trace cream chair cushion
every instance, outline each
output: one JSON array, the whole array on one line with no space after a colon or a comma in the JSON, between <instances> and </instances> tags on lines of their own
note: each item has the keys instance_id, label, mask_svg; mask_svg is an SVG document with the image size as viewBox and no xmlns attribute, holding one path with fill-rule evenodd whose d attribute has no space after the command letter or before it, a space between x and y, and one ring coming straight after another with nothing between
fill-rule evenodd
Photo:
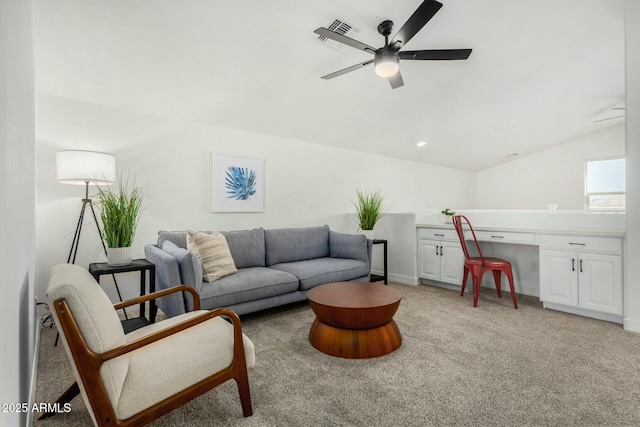
<instances>
[{"instance_id":1,"label":"cream chair cushion","mask_svg":"<svg viewBox=\"0 0 640 427\"><path fill-rule=\"evenodd\" d=\"M120 320L111 302L103 290L87 270L81 267L70 264L62 264L53 266L47 292L47 296L56 324L60 324L57 314L53 306L53 302L59 299L65 299L89 348L96 353L102 353L126 343L125 335L122 328ZM119 401L121 393L129 368L129 356L125 355L103 363L100 373L105 385L106 390L112 403ZM72 362L74 374L87 407L91 407L89 403L77 370ZM60 336L70 360L73 360L66 338L61 331Z\"/></svg>"},{"instance_id":2,"label":"cream chair cushion","mask_svg":"<svg viewBox=\"0 0 640 427\"><path fill-rule=\"evenodd\" d=\"M116 413L120 419L127 418L200 381L228 367L233 360L233 326L221 317L217 317L200 324L131 353L129 371L123 387L121 397L116 408ZM128 342L208 312L205 309L176 316L134 331L125 336ZM243 333L243 339L247 369L255 365L255 352L253 343Z\"/></svg>"}]
</instances>

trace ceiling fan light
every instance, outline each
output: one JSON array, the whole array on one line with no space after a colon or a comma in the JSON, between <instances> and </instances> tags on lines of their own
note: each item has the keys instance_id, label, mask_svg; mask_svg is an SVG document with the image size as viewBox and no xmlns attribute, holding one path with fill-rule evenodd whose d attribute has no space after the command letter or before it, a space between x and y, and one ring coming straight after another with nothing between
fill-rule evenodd
<instances>
[{"instance_id":1,"label":"ceiling fan light","mask_svg":"<svg viewBox=\"0 0 640 427\"><path fill-rule=\"evenodd\" d=\"M399 68L399 61L398 57L394 54L382 54L376 56L374 63L375 67L375 71L378 76L386 78L390 77L394 75L398 72Z\"/></svg>"}]
</instances>

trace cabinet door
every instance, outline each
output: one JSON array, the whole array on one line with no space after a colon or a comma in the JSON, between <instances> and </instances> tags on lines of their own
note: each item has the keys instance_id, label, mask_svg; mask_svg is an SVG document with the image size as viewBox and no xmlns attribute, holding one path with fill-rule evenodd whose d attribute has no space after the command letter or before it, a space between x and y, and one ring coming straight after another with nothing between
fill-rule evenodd
<instances>
[{"instance_id":1,"label":"cabinet door","mask_svg":"<svg viewBox=\"0 0 640 427\"><path fill-rule=\"evenodd\" d=\"M439 281L440 279L440 257L439 242L436 241L418 239L418 277L428 279Z\"/></svg>"},{"instance_id":2,"label":"cabinet door","mask_svg":"<svg viewBox=\"0 0 640 427\"><path fill-rule=\"evenodd\" d=\"M464 267L464 255L460 243L446 242L441 242L441 269L440 280L443 282L459 285L462 283L462 278Z\"/></svg>"},{"instance_id":3,"label":"cabinet door","mask_svg":"<svg viewBox=\"0 0 640 427\"><path fill-rule=\"evenodd\" d=\"M562 251L540 250L540 299L543 301L573 306L578 307L578 254L572 252Z\"/></svg>"},{"instance_id":4,"label":"cabinet door","mask_svg":"<svg viewBox=\"0 0 640 427\"><path fill-rule=\"evenodd\" d=\"M623 315L622 256L592 254L580 253L578 269L579 271L579 304L581 308L589 309L619 315Z\"/></svg>"}]
</instances>

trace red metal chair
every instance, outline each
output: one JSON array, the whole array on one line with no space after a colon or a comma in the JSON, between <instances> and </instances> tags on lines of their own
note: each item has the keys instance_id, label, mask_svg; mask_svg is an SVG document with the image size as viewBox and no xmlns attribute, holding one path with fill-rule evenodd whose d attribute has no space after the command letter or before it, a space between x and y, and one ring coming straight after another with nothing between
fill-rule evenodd
<instances>
[{"instance_id":1,"label":"red metal chair","mask_svg":"<svg viewBox=\"0 0 640 427\"><path fill-rule=\"evenodd\" d=\"M482 278L485 272L492 271L498 295L501 298L501 273L504 272L508 279L514 308L518 308L514 287L512 270L510 262L500 258L484 257L479 245L474 231L468 219L462 215L455 215L453 218L453 223L458 235L465 257L461 296L465 295L464 294L467 277L471 273L473 288L474 306L476 308L480 290ZM472 233L479 257L471 257L468 251L462 225L463 218Z\"/></svg>"}]
</instances>

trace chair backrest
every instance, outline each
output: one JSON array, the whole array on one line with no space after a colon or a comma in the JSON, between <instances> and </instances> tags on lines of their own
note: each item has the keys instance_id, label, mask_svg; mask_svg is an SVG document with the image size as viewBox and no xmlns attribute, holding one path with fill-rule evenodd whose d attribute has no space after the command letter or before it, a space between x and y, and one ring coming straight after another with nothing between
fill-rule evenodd
<instances>
[{"instance_id":1,"label":"chair backrest","mask_svg":"<svg viewBox=\"0 0 640 427\"><path fill-rule=\"evenodd\" d=\"M86 269L70 264L61 264L53 266L47 292L50 307L63 343L72 365L73 371L87 407L91 408L80 372L86 370L86 366L77 366L57 312L54 308L54 302L58 300L65 300L77 325L81 336L90 350L96 353L103 353L126 343L124 332L119 318L111 302L105 292ZM124 355L108 361L103 364L100 370L100 375L111 403L115 407L120 397L123 385L129 369L129 355Z\"/></svg>"},{"instance_id":2,"label":"chair backrest","mask_svg":"<svg viewBox=\"0 0 640 427\"><path fill-rule=\"evenodd\" d=\"M479 255L484 265L484 258L476 237L475 233L471 224L467 217L463 215L453 215L453 223L458 235L465 257L468 261L470 258L464 235L463 224L463 219L468 226L471 232Z\"/></svg>"}]
</instances>

